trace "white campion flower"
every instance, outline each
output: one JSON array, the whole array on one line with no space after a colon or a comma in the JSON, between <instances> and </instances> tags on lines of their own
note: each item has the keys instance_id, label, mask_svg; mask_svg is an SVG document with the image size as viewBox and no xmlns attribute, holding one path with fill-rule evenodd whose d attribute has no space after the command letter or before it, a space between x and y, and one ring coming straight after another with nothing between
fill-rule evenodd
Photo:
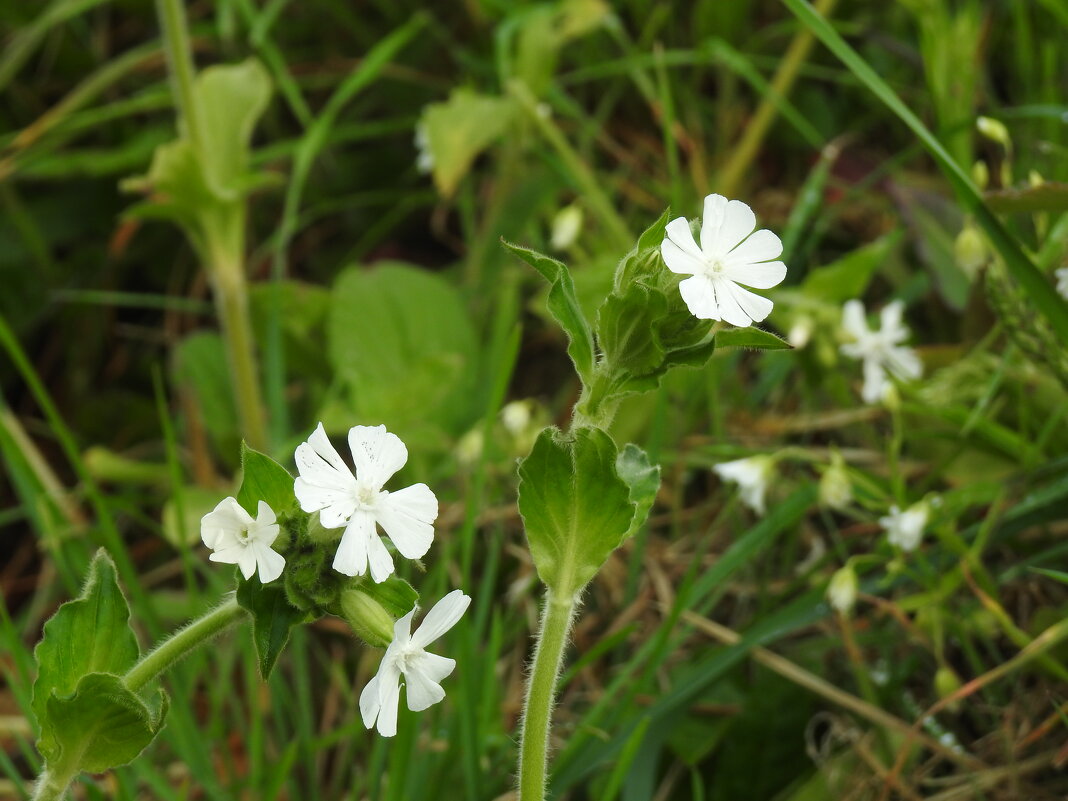
<instances>
[{"instance_id":1,"label":"white campion flower","mask_svg":"<svg viewBox=\"0 0 1068 801\"><path fill-rule=\"evenodd\" d=\"M295 457L299 473L294 485L294 491L302 509L307 512L319 511L322 526L329 529L345 527L333 564L335 570L349 576L366 574L369 565L372 578L376 583L384 582L394 571L393 559L377 532L376 525L381 526L402 556L409 559L421 558L430 548L433 538L433 523L438 513L437 498L426 484L420 483L390 493L382 487L407 462L408 453L404 443L383 426L356 426L350 429L348 439L355 466L355 477L330 442L321 422L308 440L297 447Z\"/></svg>"},{"instance_id":2,"label":"white campion flower","mask_svg":"<svg viewBox=\"0 0 1068 801\"><path fill-rule=\"evenodd\" d=\"M913 505L903 512L895 505L890 506L889 515L879 518L878 522L887 532L889 543L907 552L914 550L919 544L928 520L928 509L927 504L921 502Z\"/></svg>"},{"instance_id":3,"label":"white campion flower","mask_svg":"<svg viewBox=\"0 0 1068 801\"><path fill-rule=\"evenodd\" d=\"M769 480L773 472L774 460L767 456L754 456L715 465L712 469L722 480L738 484L742 501L755 512L762 515L765 513L765 498Z\"/></svg>"},{"instance_id":4,"label":"white campion flower","mask_svg":"<svg viewBox=\"0 0 1068 801\"><path fill-rule=\"evenodd\" d=\"M722 320L741 328L764 320L774 307L772 302L743 288L739 284L761 289L773 288L784 279L787 269L784 263L776 260L782 253L782 242L773 232L763 229L754 231L757 219L748 204L713 194L706 197L698 247L686 218L680 217L668 223L661 253L667 266L674 273L691 275L679 283L679 290L689 310L699 319Z\"/></svg>"},{"instance_id":5,"label":"white campion flower","mask_svg":"<svg viewBox=\"0 0 1068 801\"><path fill-rule=\"evenodd\" d=\"M900 300L887 304L881 311L881 329L874 331L868 328L864 306L861 301L855 299L847 302L843 308L842 328L854 341L841 345L841 353L863 361L864 382L861 395L865 403L875 403L882 399L889 386L888 372L902 379L918 379L922 373L922 364L915 351L901 344L910 336L909 330L902 321L904 305Z\"/></svg>"},{"instance_id":6,"label":"white campion flower","mask_svg":"<svg viewBox=\"0 0 1068 801\"><path fill-rule=\"evenodd\" d=\"M376 725L380 734L389 737L396 735L401 678L405 680L407 707L412 711L422 711L441 701L446 696L439 683L452 673L456 664L455 660L429 653L424 648L442 636L458 622L471 603L471 598L458 589L445 596L429 611L416 631L409 633L417 607L395 622L393 640L387 648L377 673L366 686L360 695L360 712L365 725L369 730Z\"/></svg>"},{"instance_id":7,"label":"white campion flower","mask_svg":"<svg viewBox=\"0 0 1068 801\"><path fill-rule=\"evenodd\" d=\"M233 497L227 497L201 519L201 540L214 552L208 557L211 561L237 565L247 581L257 571L260 581L265 584L277 579L285 566L285 558L270 547L279 535L280 529L274 512L266 502L260 500L255 520Z\"/></svg>"},{"instance_id":8,"label":"white campion flower","mask_svg":"<svg viewBox=\"0 0 1068 801\"><path fill-rule=\"evenodd\" d=\"M1057 279L1057 290L1060 295L1068 301L1068 266L1059 268L1054 272Z\"/></svg>"}]
</instances>

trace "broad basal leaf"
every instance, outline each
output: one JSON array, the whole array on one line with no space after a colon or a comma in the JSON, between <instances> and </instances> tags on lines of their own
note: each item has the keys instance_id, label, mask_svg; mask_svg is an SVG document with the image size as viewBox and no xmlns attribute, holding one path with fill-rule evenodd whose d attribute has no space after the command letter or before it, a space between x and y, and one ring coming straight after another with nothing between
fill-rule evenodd
<instances>
[{"instance_id":1,"label":"broad basal leaf","mask_svg":"<svg viewBox=\"0 0 1068 801\"><path fill-rule=\"evenodd\" d=\"M64 697L73 693L82 677L91 673L123 674L138 660L140 651L136 638L129 625L129 611L126 600L117 582L115 566L105 551L99 550L93 559L83 591L79 597L62 605L53 617L45 624L43 638L34 651L39 673L34 684L32 705L42 730L42 741L55 725L48 717L48 700L53 694Z\"/></svg>"},{"instance_id":2,"label":"broad basal leaf","mask_svg":"<svg viewBox=\"0 0 1068 801\"><path fill-rule=\"evenodd\" d=\"M532 555L540 578L552 591L562 597L576 596L594 575L612 551L624 541L630 532L637 506L631 496L631 487L617 472L617 450L609 435L597 428L580 428L570 436L550 427L540 434L530 454L520 463L519 506Z\"/></svg>"},{"instance_id":3,"label":"broad basal leaf","mask_svg":"<svg viewBox=\"0 0 1068 801\"><path fill-rule=\"evenodd\" d=\"M435 184L442 195L451 196L477 156L506 131L516 117L517 109L512 99L482 94L465 88L458 88L453 91L446 102L429 104L420 121L432 162L432 171Z\"/></svg>"},{"instance_id":4,"label":"broad basal leaf","mask_svg":"<svg viewBox=\"0 0 1068 801\"><path fill-rule=\"evenodd\" d=\"M134 760L154 738L163 725L168 707L167 696L161 689L157 692L155 708L151 708L136 694L128 690L119 676L103 673L92 673L80 679L72 695L59 696L53 692L47 699L48 726L43 729L39 749L51 765L66 764L91 773L102 773Z\"/></svg>"},{"instance_id":5,"label":"broad basal leaf","mask_svg":"<svg viewBox=\"0 0 1068 801\"><path fill-rule=\"evenodd\" d=\"M651 464L645 451L633 443L628 443L619 453L616 462L617 473L630 488L630 500L636 505L628 535L633 535L645 521L658 493L660 485L660 466Z\"/></svg>"}]
</instances>

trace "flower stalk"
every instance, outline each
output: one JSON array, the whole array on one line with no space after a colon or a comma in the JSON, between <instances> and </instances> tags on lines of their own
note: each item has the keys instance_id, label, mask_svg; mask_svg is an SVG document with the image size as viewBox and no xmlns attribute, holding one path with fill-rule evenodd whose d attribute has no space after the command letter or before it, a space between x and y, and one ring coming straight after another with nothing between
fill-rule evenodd
<instances>
[{"instance_id":1,"label":"flower stalk","mask_svg":"<svg viewBox=\"0 0 1068 801\"><path fill-rule=\"evenodd\" d=\"M537 637L532 671L528 683L520 739L519 782L519 801L544 801L546 787L549 733L557 683L562 665L564 651L574 615L575 603L574 598L557 598L547 589L541 624Z\"/></svg>"}]
</instances>

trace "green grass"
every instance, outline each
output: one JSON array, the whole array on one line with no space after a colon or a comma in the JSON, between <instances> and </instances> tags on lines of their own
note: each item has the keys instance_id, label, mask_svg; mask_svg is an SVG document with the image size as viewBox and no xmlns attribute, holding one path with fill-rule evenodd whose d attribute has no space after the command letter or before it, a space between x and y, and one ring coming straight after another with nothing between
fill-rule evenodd
<instances>
[{"instance_id":1,"label":"green grass","mask_svg":"<svg viewBox=\"0 0 1068 801\"><path fill-rule=\"evenodd\" d=\"M553 737L552 797L587 800L926 798L1061 798L1068 784L1053 762L1065 737L1066 503L1068 499L1068 310L1051 272L1067 264L1065 211L1003 212L986 190L1026 187L1029 175L1066 182L1064 14L1057 3L823 3L827 20L802 0L662 5L632 0L585 28L598 3L563 2L571 32L551 47L548 4L218 0L189 7L197 66L260 57L275 83L271 105L255 132L253 164L276 180L250 197L247 264L272 456L292 469L292 450L322 418L331 429L382 422L405 437L412 459L398 482L426 481L443 502L436 542L422 567L401 567L429 605L457 585L475 598L467 617L439 646L459 663L443 703L419 715L402 710L398 737L388 741L363 729L357 701L379 658L334 618L298 630L268 684L258 678L250 635L241 629L179 664L164 682L173 701L165 732L135 764L79 782L77 798L499 799L514 787L517 724L540 595L515 506L515 463L531 443L504 430L497 413L508 400L532 398L539 423L566 422L579 392L538 277L499 246L501 238L546 252L555 212L577 201L585 224L567 253L581 306L595 310L632 239L664 212L696 217L705 193L729 190L785 241L789 273L766 327L784 335L803 317L814 326L810 343L789 353L721 352L704 370L673 373L658 391L626 400L612 426L618 442L637 441L663 466L663 485L648 526L608 563L585 596L560 685ZM143 647L210 607L232 584L231 571L208 561L196 535L202 502L236 490L240 433L233 384L202 268L177 227L123 216L136 199L117 190L120 179L146 170L154 146L173 138L175 119L152 4L62 1L8 5L0 70L0 347L0 527L0 797L26 798L39 765L30 710L34 645L49 614L77 591L96 546L115 557ZM837 354L841 278L854 272L869 311L900 297L926 368L892 411L859 403L860 365ZM415 169L414 129L425 109L460 87L515 104L509 132L472 154L452 195ZM412 294L398 334L351 335L346 269L388 261L412 264L437 287ZM781 453L767 517L754 517L710 467L750 453ZM931 493L942 498L920 550L902 558L887 545L876 520ZM835 448L848 462L856 499L844 512L820 506L816 482ZM852 619L834 615L822 599L827 580L852 556L862 595ZM952 244L968 219L982 232L988 256L976 277L957 266ZM968 765L907 742L897 722L961 747ZM1004 121L1012 138L1011 154L975 130L979 114ZM924 716L947 692L934 683L941 668L966 683L963 697ZM189 537L164 537L165 506ZM736 643L714 637L702 617L741 635ZM787 667L753 658L759 645L788 660ZM481 433L482 448L462 458L471 431ZM972 164L982 161L992 184L977 185ZM800 678L821 677L850 701Z\"/></svg>"}]
</instances>

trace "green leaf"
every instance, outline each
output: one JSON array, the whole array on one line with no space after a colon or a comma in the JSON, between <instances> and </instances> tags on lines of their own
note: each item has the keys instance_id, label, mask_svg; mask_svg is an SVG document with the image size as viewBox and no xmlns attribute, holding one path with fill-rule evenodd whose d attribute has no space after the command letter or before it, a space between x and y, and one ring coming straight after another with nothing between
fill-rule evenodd
<instances>
[{"instance_id":1,"label":"green leaf","mask_svg":"<svg viewBox=\"0 0 1068 801\"><path fill-rule=\"evenodd\" d=\"M476 362L478 356L475 333L466 308L455 287L441 277L401 263L380 263L370 270L351 268L340 274L333 291L327 329L331 362L339 376L352 388L354 408L347 411L346 420L354 415L369 424L382 423L406 439L413 434L427 440L443 431L454 435L466 430L478 413L471 402L477 379Z\"/></svg>"},{"instance_id":2,"label":"green leaf","mask_svg":"<svg viewBox=\"0 0 1068 801\"><path fill-rule=\"evenodd\" d=\"M518 109L512 99L481 94L465 88L456 88L446 102L429 104L425 109L420 124L426 136L427 145L433 161L432 172L435 184L443 196L451 196L479 154L505 133L517 116Z\"/></svg>"},{"instance_id":3,"label":"green leaf","mask_svg":"<svg viewBox=\"0 0 1068 801\"><path fill-rule=\"evenodd\" d=\"M371 597L379 603L393 616L399 618L411 611L419 600L419 594L410 583L394 574L381 583L377 583L367 578L359 583L357 589Z\"/></svg>"},{"instance_id":4,"label":"green leaf","mask_svg":"<svg viewBox=\"0 0 1068 801\"><path fill-rule=\"evenodd\" d=\"M883 102L920 140L952 185L960 202L972 214L1004 261L1008 271L1030 297L1039 311L1048 321L1062 342L1068 343L1068 303L1058 295L1047 279L1024 253L1020 246L986 205L970 177L909 107L902 101L879 75L810 4L802 0L782 0L785 4L811 32L827 46L873 94Z\"/></svg>"},{"instance_id":5,"label":"green leaf","mask_svg":"<svg viewBox=\"0 0 1068 801\"><path fill-rule=\"evenodd\" d=\"M592 375L595 359L593 336L576 296L573 280L567 267L561 262L548 256L506 241L502 239L502 244L510 251L535 269L551 283L547 304L550 312L562 327L569 340L568 352L581 379L588 384Z\"/></svg>"},{"instance_id":6,"label":"green leaf","mask_svg":"<svg viewBox=\"0 0 1068 801\"><path fill-rule=\"evenodd\" d=\"M1068 585L1068 572L1059 571L1045 568L1031 567L1031 571Z\"/></svg>"},{"instance_id":7,"label":"green leaf","mask_svg":"<svg viewBox=\"0 0 1068 801\"><path fill-rule=\"evenodd\" d=\"M766 350L775 350L792 349L791 345L784 340L772 333L753 327L724 329L716 333L715 340L717 348L739 347L749 349Z\"/></svg>"},{"instance_id":8,"label":"green leaf","mask_svg":"<svg viewBox=\"0 0 1068 801\"><path fill-rule=\"evenodd\" d=\"M651 464L645 451L633 443L628 443L619 453L616 462L616 469L621 479L629 486L631 502L636 506L627 536L633 535L643 525L654 502L660 486L660 466Z\"/></svg>"},{"instance_id":9,"label":"green leaf","mask_svg":"<svg viewBox=\"0 0 1068 801\"><path fill-rule=\"evenodd\" d=\"M882 237L853 251L831 264L811 270L805 278L801 286L802 292L811 297L832 304L841 304L851 299L862 297L873 275L886 260L901 238L900 231Z\"/></svg>"},{"instance_id":10,"label":"green leaf","mask_svg":"<svg viewBox=\"0 0 1068 801\"><path fill-rule=\"evenodd\" d=\"M103 673L90 673L79 681L73 693L61 697L53 691L46 700L49 726L43 729L39 749L50 765L63 764L81 771L101 773L131 762L150 744L162 727L168 708L167 696L162 690L158 691L154 710L126 687L119 676Z\"/></svg>"},{"instance_id":11,"label":"green leaf","mask_svg":"<svg viewBox=\"0 0 1068 801\"><path fill-rule=\"evenodd\" d=\"M253 640L257 655L257 663L261 677L266 681L290 637L292 628L311 619L309 614L292 606L287 599L283 585L280 581L265 585L256 578L249 580L240 578L236 596L238 603L251 614L253 621Z\"/></svg>"},{"instance_id":12,"label":"green leaf","mask_svg":"<svg viewBox=\"0 0 1068 801\"><path fill-rule=\"evenodd\" d=\"M625 370L637 376L647 374L659 368L664 359L665 353L657 335L657 323L667 314L668 302L663 293L639 283L632 283L619 292L614 292L605 299L598 311L597 322L597 340L604 352L606 361L613 368Z\"/></svg>"},{"instance_id":13,"label":"green leaf","mask_svg":"<svg viewBox=\"0 0 1068 801\"><path fill-rule=\"evenodd\" d=\"M241 456L243 472L242 484L235 499L254 517L258 516L258 501L265 501L278 516L297 504L294 492L294 479L286 469L269 457L249 447L242 441Z\"/></svg>"},{"instance_id":14,"label":"green leaf","mask_svg":"<svg viewBox=\"0 0 1068 801\"><path fill-rule=\"evenodd\" d=\"M39 673L34 684L32 706L42 730L42 739L51 738L55 723L49 719L47 705L52 695L67 696L74 692L82 677L91 673L123 674L138 660L140 651L136 638L129 625L129 607L117 582L115 565L102 548L96 554L90 566L86 583L79 597L62 605L53 617L45 624L43 638L34 651Z\"/></svg>"},{"instance_id":15,"label":"green leaf","mask_svg":"<svg viewBox=\"0 0 1068 801\"><path fill-rule=\"evenodd\" d=\"M995 212L1007 214L1053 212L1068 211L1068 183L1054 182L1046 182L1033 186L1017 189L1006 189L986 192L983 197L989 207Z\"/></svg>"},{"instance_id":16,"label":"green leaf","mask_svg":"<svg viewBox=\"0 0 1068 801\"><path fill-rule=\"evenodd\" d=\"M271 93L271 79L265 68L255 59L249 59L239 64L211 66L200 72L194 83L194 95L205 140L201 154L204 179L211 192L222 201L237 200L248 191L252 180L248 174L248 158L253 129L268 105Z\"/></svg>"},{"instance_id":17,"label":"green leaf","mask_svg":"<svg viewBox=\"0 0 1068 801\"><path fill-rule=\"evenodd\" d=\"M631 487L617 474L617 450L607 433L595 428L580 428L570 437L552 427L541 432L530 454L519 464L519 506L532 556L540 578L553 592L562 597L576 596L594 575L609 555L628 536L637 506L631 499Z\"/></svg>"},{"instance_id":18,"label":"green leaf","mask_svg":"<svg viewBox=\"0 0 1068 801\"><path fill-rule=\"evenodd\" d=\"M666 234L666 226L670 219L671 212L670 208L664 211L658 220L641 234L636 245L620 262L616 269L614 277L614 287L617 292L625 290L630 284L639 281L644 281L654 286L661 285L671 274L664 265L660 253L660 248Z\"/></svg>"}]
</instances>

